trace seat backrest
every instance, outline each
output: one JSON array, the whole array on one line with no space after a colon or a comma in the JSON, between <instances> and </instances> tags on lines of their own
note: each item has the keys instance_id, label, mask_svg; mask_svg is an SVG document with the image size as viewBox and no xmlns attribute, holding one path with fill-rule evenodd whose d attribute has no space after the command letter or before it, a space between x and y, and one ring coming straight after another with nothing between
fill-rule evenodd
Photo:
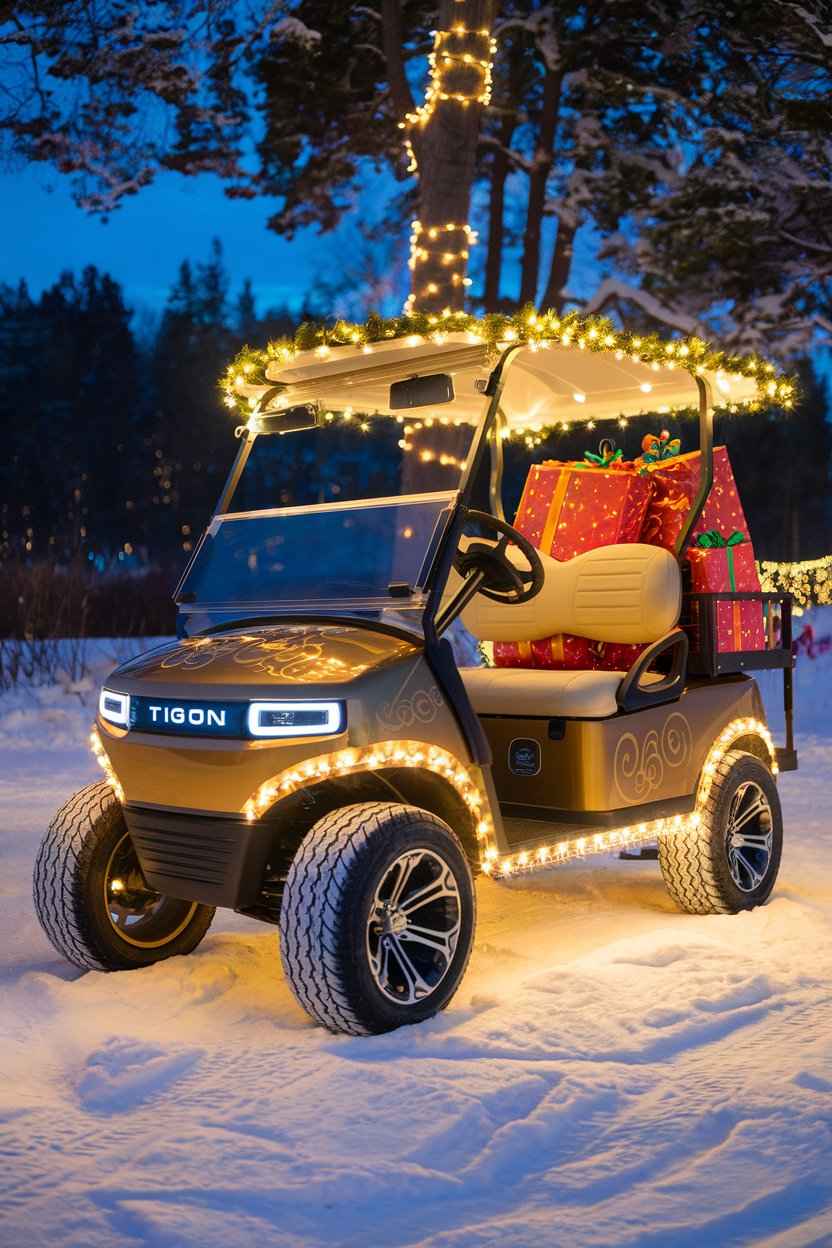
<instances>
[{"instance_id":1,"label":"seat backrest","mask_svg":"<svg viewBox=\"0 0 832 1248\"><path fill-rule=\"evenodd\" d=\"M462 622L477 638L488 641L532 641L565 632L597 641L642 644L657 640L677 625L681 607L681 573L673 554L660 547L637 543L598 547L563 563L539 552L546 576L541 591L527 603L507 605L495 602L478 593L462 612Z\"/></svg>"}]
</instances>

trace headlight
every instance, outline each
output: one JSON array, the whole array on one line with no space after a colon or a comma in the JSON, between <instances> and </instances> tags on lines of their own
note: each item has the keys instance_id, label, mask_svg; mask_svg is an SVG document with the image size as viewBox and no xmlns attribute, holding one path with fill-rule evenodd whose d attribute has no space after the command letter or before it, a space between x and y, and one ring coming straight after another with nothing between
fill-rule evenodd
<instances>
[{"instance_id":1,"label":"headlight","mask_svg":"<svg viewBox=\"0 0 832 1248\"><path fill-rule=\"evenodd\" d=\"M102 687L99 700L99 712L102 718L114 724L124 727L129 727L130 719L130 696L113 691Z\"/></svg>"},{"instance_id":2,"label":"headlight","mask_svg":"<svg viewBox=\"0 0 832 1248\"><path fill-rule=\"evenodd\" d=\"M297 737L333 734L343 731L346 716L342 702L254 702L250 704L247 721L249 734L256 737Z\"/></svg>"}]
</instances>

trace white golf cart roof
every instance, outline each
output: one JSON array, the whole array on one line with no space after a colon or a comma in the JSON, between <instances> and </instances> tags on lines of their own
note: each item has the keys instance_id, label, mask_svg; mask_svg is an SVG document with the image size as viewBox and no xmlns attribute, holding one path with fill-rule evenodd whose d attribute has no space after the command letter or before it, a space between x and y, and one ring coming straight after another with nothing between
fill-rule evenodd
<instances>
[{"instance_id":1,"label":"white golf cart roof","mask_svg":"<svg viewBox=\"0 0 832 1248\"><path fill-rule=\"evenodd\" d=\"M314 400L326 408L418 419L425 409L391 413L388 396L391 382L407 377L447 371L453 376L456 399L445 410L450 421L477 423L483 411L483 386L505 347L518 347L506 371L501 406L510 431L533 430L565 423L611 419L699 406L695 371L708 381L715 406L743 405L767 395L790 406L791 383L778 377L774 367L755 357L725 357L697 340L660 342L614 331L607 324L585 321L551 336L544 330L518 333L509 317L503 335L472 332L484 324L467 317L468 329L369 337L364 327L343 327L340 335L353 338L346 346L330 339L306 350L287 344L273 344L264 352L251 352L231 366L223 382L228 405L270 411ZM541 327L551 314L541 314Z\"/></svg>"}]
</instances>

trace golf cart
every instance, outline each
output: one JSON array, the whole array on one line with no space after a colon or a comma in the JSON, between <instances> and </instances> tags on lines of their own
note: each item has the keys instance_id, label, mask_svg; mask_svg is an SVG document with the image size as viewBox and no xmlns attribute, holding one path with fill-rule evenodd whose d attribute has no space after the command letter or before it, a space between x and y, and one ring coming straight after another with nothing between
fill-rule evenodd
<instances>
[{"instance_id":1,"label":"golf cart","mask_svg":"<svg viewBox=\"0 0 832 1248\"><path fill-rule=\"evenodd\" d=\"M783 833L775 773L798 765L792 739L790 602L787 596L749 592L692 593L684 559L714 479L713 396L733 405L784 393L768 365L705 354L703 344L662 343L548 315L480 321L452 316L417 332L402 322L318 332L317 345L274 349L259 372L249 360L228 378L229 402L245 410L236 457L213 516L177 588L178 638L119 666L105 682L91 741L106 778L76 793L55 817L37 856L33 890L39 919L54 946L79 967L129 970L196 949L219 905L279 926L283 969L296 997L314 1019L335 1032L377 1033L430 1017L448 1004L464 973L474 941L476 874L502 879L597 853L656 843L663 880L682 910L732 914L767 901L777 875ZM638 541L600 546L559 561L506 521L502 499L504 442L511 437L531 452L552 425L611 421L698 405L701 475L674 550ZM449 640L529 644L555 634L640 647L629 670L563 670L481 664L458 665ZM760 648L726 651L717 641L719 603L754 602L766 631ZM782 668L787 744L774 749L753 668ZM343 450L346 433L363 441L351 460ZM297 439L286 484L287 438Z\"/></svg>"}]
</instances>

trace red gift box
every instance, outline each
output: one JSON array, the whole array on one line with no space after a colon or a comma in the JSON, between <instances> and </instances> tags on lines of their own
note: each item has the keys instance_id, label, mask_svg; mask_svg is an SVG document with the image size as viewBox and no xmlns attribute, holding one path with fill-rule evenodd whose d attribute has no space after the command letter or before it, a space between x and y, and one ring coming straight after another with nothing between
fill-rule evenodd
<instances>
[{"instance_id":1,"label":"red gift box","mask_svg":"<svg viewBox=\"0 0 832 1248\"><path fill-rule=\"evenodd\" d=\"M494 644L494 659L496 667L513 667L558 670L582 670L597 667L600 656L598 650L600 644L584 638L567 634L562 634L530 642L499 642Z\"/></svg>"},{"instance_id":2,"label":"red gift box","mask_svg":"<svg viewBox=\"0 0 832 1248\"><path fill-rule=\"evenodd\" d=\"M601 670L622 671L626 673L632 666L646 648L646 644L626 643L598 643L599 656L595 666Z\"/></svg>"},{"instance_id":3,"label":"red gift box","mask_svg":"<svg viewBox=\"0 0 832 1248\"><path fill-rule=\"evenodd\" d=\"M494 666L558 670L607 670L627 672L646 647L641 644L601 642L569 634L558 634L545 639L522 643L506 642L494 643Z\"/></svg>"},{"instance_id":4,"label":"red gift box","mask_svg":"<svg viewBox=\"0 0 832 1248\"><path fill-rule=\"evenodd\" d=\"M738 529L728 535L712 530L699 535L696 545L689 548L687 556L691 571L691 585L694 593L760 592L760 584L752 545ZM716 603L717 648L720 653L765 649L765 632L761 602L730 600ZM693 641L697 641L696 612L694 616Z\"/></svg>"},{"instance_id":5,"label":"red gift box","mask_svg":"<svg viewBox=\"0 0 832 1248\"><path fill-rule=\"evenodd\" d=\"M640 540L673 551L698 492L702 468L701 453L696 451L649 464L639 460L653 485ZM731 533L735 531L749 532L726 447L718 446L713 450L714 470L713 485L694 530L694 537L709 530Z\"/></svg>"},{"instance_id":6,"label":"red gift box","mask_svg":"<svg viewBox=\"0 0 832 1248\"><path fill-rule=\"evenodd\" d=\"M596 547L639 540L652 488L650 479L637 473L632 464L612 463L607 467L573 462L548 461L530 467L514 524L537 548L563 562ZM496 643L494 650L495 666L578 670L610 667L604 644L567 634L527 643Z\"/></svg>"},{"instance_id":7,"label":"red gift box","mask_svg":"<svg viewBox=\"0 0 832 1248\"><path fill-rule=\"evenodd\" d=\"M600 469L586 464L547 461L530 468L513 525L539 549L559 560L567 560L587 550L602 546L639 540L653 486L650 479L637 473L632 464Z\"/></svg>"}]
</instances>

